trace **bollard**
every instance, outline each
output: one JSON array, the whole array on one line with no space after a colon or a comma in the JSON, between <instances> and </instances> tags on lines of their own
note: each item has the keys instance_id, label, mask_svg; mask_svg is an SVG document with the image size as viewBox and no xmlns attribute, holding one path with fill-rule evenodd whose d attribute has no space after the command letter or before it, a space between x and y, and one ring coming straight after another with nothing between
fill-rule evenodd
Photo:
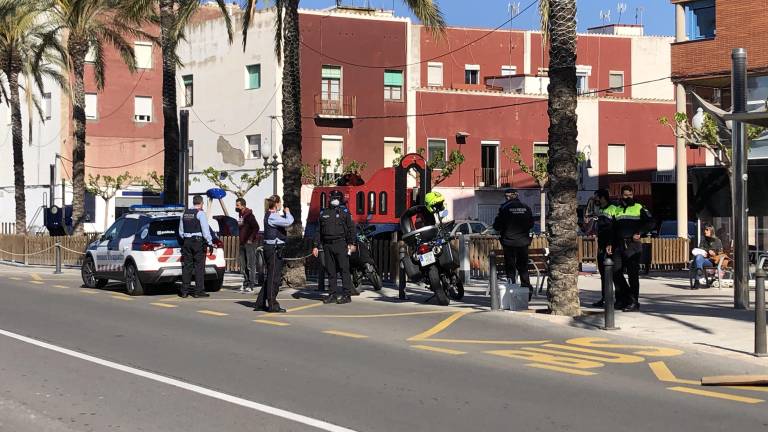
<instances>
[{"instance_id":1,"label":"bollard","mask_svg":"<svg viewBox=\"0 0 768 432\"><path fill-rule=\"evenodd\" d=\"M407 300L406 290L405 292L407 279L403 262L406 255L406 249L404 245L401 245L398 252L399 265L398 266L399 270L398 283L398 289L399 291L398 298L402 300Z\"/></svg>"},{"instance_id":2,"label":"bollard","mask_svg":"<svg viewBox=\"0 0 768 432\"><path fill-rule=\"evenodd\" d=\"M754 355L758 357L763 357L768 356L766 343L766 322L765 299L765 283L766 273L761 265L755 273L756 284L755 299L755 350Z\"/></svg>"},{"instance_id":3,"label":"bollard","mask_svg":"<svg viewBox=\"0 0 768 432\"><path fill-rule=\"evenodd\" d=\"M54 274L60 274L62 273L61 269L62 259L61 242L56 242L55 247L55 269Z\"/></svg>"},{"instance_id":4,"label":"bollard","mask_svg":"<svg viewBox=\"0 0 768 432\"><path fill-rule=\"evenodd\" d=\"M489 256L489 271L490 273L489 278L491 302L491 311L500 311L500 296L498 288L497 276L496 261L496 253L492 251Z\"/></svg>"},{"instance_id":5,"label":"bollard","mask_svg":"<svg viewBox=\"0 0 768 432\"><path fill-rule=\"evenodd\" d=\"M471 269L469 252L470 250L470 239L469 235L460 234L459 237L459 246L460 268L460 278L464 284L470 284L470 277Z\"/></svg>"},{"instance_id":6,"label":"bollard","mask_svg":"<svg viewBox=\"0 0 768 432\"><path fill-rule=\"evenodd\" d=\"M320 268L318 274L318 281L317 290L321 292L326 291L325 286L325 278L326 274L325 265L325 257L322 248L320 248L318 254L320 264Z\"/></svg>"},{"instance_id":7,"label":"bollard","mask_svg":"<svg viewBox=\"0 0 768 432\"><path fill-rule=\"evenodd\" d=\"M614 263L610 256L606 255L604 262L603 281L602 279L604 298L604 323L603 330L616 330L619 328L615 326L614 305L615 301L614 297L613 274L613 269Z\"/></svg>"}]
</instances>

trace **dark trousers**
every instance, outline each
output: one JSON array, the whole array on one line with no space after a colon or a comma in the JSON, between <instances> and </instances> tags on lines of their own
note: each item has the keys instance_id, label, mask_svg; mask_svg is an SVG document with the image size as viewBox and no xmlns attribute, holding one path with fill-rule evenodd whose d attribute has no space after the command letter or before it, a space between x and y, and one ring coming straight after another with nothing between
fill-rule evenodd
<instances>
[{"instance_id":1,"label":"dark trousers","mask_svg":"<svg viewBox=\"0 0 768 432\"><path fill-rule=\"evenodd\" d=\"M185 238L181 249L183 262L182 269L182 283L181 294L189 294L191 281L194 274L195 282L195 294L201 294L205 291L204 286L205 271L206 249L203 239L199 237Z\"/></svg>"},{"instance_id":2,"label":"dark trousers","mask_svg":"<svg viewBox=\"0 0 768 432\"><path fill-rule=\"evenodd\" d=\"M622 251L618 251L613 254L614 268L614 283L616 291L616 299L617 303L627 305L639 302L639 273L641 253L635 253L628 257ZM627 278L623 277L626 270Z\"/></svg>"},{"instance_id":3,"label":"dark trousers","mask_svg":"<svg viewBox=\"0 0 768 432\"><path fill-rule=\"evenodd\" d=\"M241 243L239 250L239 259L240 271L244 279L244 286L253 288L257 286L258 282L257 263L257 244L248 244L242 245Z\"/></svg>"},{"instance_id":4,"label":"dark trousers","mask_svg":"<svg viewBox=\"0 0 768 432\"><path fill-rule=\"evenodd\" d=\"M325 268L327 276L329 292L338 296L347 295L351 295L352 282L347 244L343 239L329 243L323 243L323 251L325 258ZM342 289L340 290L337 283L337 273L341 273L342 283Z\"/></svg>"},{"instance_id":5,"label":"dark trousers","mask_svg":"<svg viewBox=\"0 0 768 432\"><path fill-rule=\"evenodd\" d=\"M267 271L265 283L259 292L256 302L256 307L263 309L278 309L280 306L276 299L282 279L283 257L283 245L272 245L266 244L263 246L264 256L267 266Z\"/></svg>"},{"instance_id":6,"label":"dark trousers","mask_svg":"<svg viewBox=\"0 0 768 432\"><path fill-rule=\"evenodd\" d=\"M515 280L516 273L520 275L520 285L531 288L528 267L528 246L504 246L503 248L504 252L505 272L509 281Z\"/></svg>"}]
</instances>

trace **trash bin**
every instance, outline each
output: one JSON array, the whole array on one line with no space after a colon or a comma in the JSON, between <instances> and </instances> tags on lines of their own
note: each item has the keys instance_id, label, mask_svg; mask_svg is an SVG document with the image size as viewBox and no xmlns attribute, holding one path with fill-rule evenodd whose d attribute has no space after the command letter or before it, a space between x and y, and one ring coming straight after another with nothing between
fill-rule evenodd
<instances>
[{"instance_id":1,"label":"trash bin","mask_svg":"<svg viewBox=\"0 0 768 432\"><path fill-rule=\"evenodd\" d=\"M499 291L501 302L501 309L515 311L528 310L529 302L529 295L530 291L528 287L523 287L518 284L499 283Z\"/></svg>"}]
</instances>

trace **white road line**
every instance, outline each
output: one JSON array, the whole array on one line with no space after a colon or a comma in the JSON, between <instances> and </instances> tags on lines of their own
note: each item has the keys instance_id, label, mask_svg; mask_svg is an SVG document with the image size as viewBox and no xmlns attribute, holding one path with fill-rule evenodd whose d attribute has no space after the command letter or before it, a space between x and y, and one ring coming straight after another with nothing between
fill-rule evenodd
<instances>
[{"instance_id":1,"label":"white road line","mask_svg":"<svg viewBox=\"0 0 768 432\"><path fill-rule=\"evenodd\" d=\"M96 357L75 351L4 330L0 329L0 334L29 344L93 363L120 371L179 388L264 413L330 432L357 432L350 429L320 420L238 397L179 380Z\"/></svg>"}]
</instances>

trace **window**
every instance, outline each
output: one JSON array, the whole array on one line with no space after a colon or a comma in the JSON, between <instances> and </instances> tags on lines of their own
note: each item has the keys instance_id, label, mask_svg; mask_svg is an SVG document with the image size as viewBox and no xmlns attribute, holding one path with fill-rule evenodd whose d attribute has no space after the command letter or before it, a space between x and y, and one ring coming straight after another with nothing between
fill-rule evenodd
<instances>
[{"instance_id":1,"label":"window","mask_svg":"<svg viewBox=\"0 0 768 432\"><path fill-rule=\"evenodd\" d=\"M97 95L94 93L85 93L85 111L86 119L97 119L98 108Z\"/></svg>"},{"instance_id":2,"label":"window","mask_svg":"<svg viewBox=\"0 0 768 432\"><path fill-rule=\"evenodd\" d=\"M325 192L321 192L320 195L320 206L321 210L326 208L327 206L327 196Z\"/></svg>"},{"instance_id":3,"label":"window","mask_svg":"<svg viewBox=\"0 0 768 432\"><path fill-rule=\"evenodd\" d=\"M341 90L341 86L342 70L341 66L323 65L322 68L321 96L323 100L331 100L336 101L340 100Z\"/></svg>"},{"instance_id":4,"label":"window","mask_svg":"<svg viewBox=\"0 0 768 432\"><path fill-rule=\"evenodd\" d=\"M540 163L546 165L548 161L548 156L549 146L547 142L534 142L533 147L533 151L532 166L535 170Z\"/></svg>"},{"instance_id":5,"label":"window","mask_svg":"<svg viewBox=\"0 0 768 432\"><path fill-rule=\"evenodd\" d=\"M443 63L439 62L428 62L427 69L428 67L427 78L427 87L443 87Z\"/></svg>"},{"instance_id":6,"label":"window","mask_svg":"<svg viewBox=\"0 0 768 432\"><path fill-rule=\"evenodd\" d=\"M376 193L372 191L368 193L368 214L375 214L376 212Z\"/></svg>"},{"instance_id":7,"label":"window","mask_svg":"<svg viewBox=\"0 0 768 432\"><path fill-rule=\"evenodd\" d=\"M387 213L387 193L383 191L379 193L379 214L383 215Z\"/></svg>"},{"instance_id":8,"label":"window","mask_svg":"<svg viewBox=\"0 0 768 432\"><path fill-rule=\"evenodd\" d=\"M193 105L193 75L186 75L182 76L184 88L184 106L189 107Z\"/></svg>"},{"instance_id":9,"label":"window","mask_svg":"<svg viewBox=\"0 0 768 432\"><path fill-rule=\"evenodd\" d=\"M589 77L591 74L592 67L587 65L577 65L577 94L581 95L589 92Z\"/></svg>"},{"instance_id":10,"label":"window","mask_svg":"<svg viewBox=\"0 0 768 432\"><path fill-rule=\"evenodd\" d=\"M120 230L119 237L120 239L124 239L136 235L139 222L139 220L134 218L125 218L123 225Z\"/></svg>"},{"instance_id":11,"label":"window","mask_svg":"<svg viewBox=\"0 0 768 432\"><path fill-rule=\"evenodd\" d=\"M486 230L486 226L483 224L479 222L474 222L470 223L473 233L477 234L481 234L482 233Z\"/></svg>"},{"instance_id":12,"label":"window","mask_svg":"<svg viewBox=\"0 0 768 432\"><path fill-rule=\"evenodd\" d=\"M134 47L134 52L136 64L137 69L152 69L152 44L149 42L135 42Z\"/></svg>"},{"instance_id":13,"label":"window","mask_svg":"<svg viewBox=\"0 0 768 432\"><path fill-rule=\"evenodd\" d=\"M135 105L134 122L152 122L152 97L135 96Z\"/></svg>"},{"instance_id":14,"label":"window","mask_svg":"<svg viewBox=\"0 0 768 432\"><path fill-rule=\"evenodd\" d=\"M118 219L105 233L102 237L105 240L109 241L117 239L120 231L124 223L124 219Z\"/></svg>"},{"instance_id":15,"label":"window","mask_svg":"<svg viewBox=\"0 0 768 432\"><path fill-rule=\"evenodd\" d=\"M479 73L480 69L479 65L474 65L467 64L465 67L465 84L474 85L479 84Z\"/></svg>"},{"instance_id":16,"label":"window","mask_svg":"<svg viewBox=\"0 0 768 432\"><path fill-rule=\"evenodd\" d=\"M360 191L356 193L356 213L359 214L364 214L365 212L365 193L361 191Z\"/></svg>"},{"instance_id":17,"label":"window","mask_svg":"<svg viewBox=\"0 0 768 432\"><path fill-rule=\"evenodd\" d=\"M89 48L86 54L85 61L87 63L94 63L96 55L95 54L95 50L90 45Z\"/></svg>"},{"instance_id":18,"label":"window","mask_svg":"<svg viewBox=\"0 0 768 432\"><path fill-rule=\"evenodd\" d=\"M716 34L716 19L715 0L699 0L691 2L685 4L686 26L687 36L689 40L694 40L710 38L714 38Z\"/></svg>"},{"instance_id":19,"label":"window","mask_svg":"<svg viewBox=\"0 0 768 432\"><path fill-rule=\"evenodd\" d=\"M625 145L608 145L608 174L626 174Z\"/></svg>"},{"instance_id":20,"label":"window","mask_svg":"<svg viewBox=\"0 0 768 432\"><path fill-rule=\"evenodd\" d=\"M194 141L189 139L188 144L188 163L187 170L191 172L192 170L193 172L194 162Z\"/></svg>"},{"instance_id":21,"label":"window","mask_svg":"<svg viewBox=\"0 0 768 432\"><path fill-rule=\"evenodd\" d=\"M516 66L508 65L502 65L501 68L501 76L509 76L516 75Z\"/></svg>"},{"instance_id":22,"label":"window","mask_svg":"<svg viewBox=\"0 0 768 432\"><path fill-rule=\"evenodd\" d=\"M260 64L255 64L253 65L247 65L246 68L245 84L245 88L249 90L252 89L259 89L261 82L261 73Z\"/></svg>"},{"instance_id":23,"label":"window","mask_svg":"<svg viewBox=\"0 0 768 432\"><path fill-rule=\"evenodd\" d=\"M673 173L675 170L675 152L673 146L657 146L657 171L660 173Z\"/></svg>"},{"instance_id":24,"label":"window","mask_svg":"<svg viewBox=\"0 0 768 432\"><path fill-rule=\"evenodd\" d=\"M434 160L438 161L434 168L438 169L442 168L445 164L447 149L447 140L443 139L428 139L428 159L430 162Z\"/></svg>"},{"instance_id":25,"label":"window","mask_svg":"<svg viewBox=\"0 0 768 432\"><path fill-rule=\"evenodd\" d=\"M385 70L384 75L384 99L397 101L402 100L403 76L403 72L395 70Z\"/></svg>"},{"instance_id":26,"label":"window","mask_svg":"<svg viewBox=\"0 0 768 432\"><path fill-rule=\"evenodd\" d=\"M390 167L395 165L394 163L398 156L394 149L399 149L402 151L404 147L404 142L403 138L385 137L384 140L384 167Z\"/></svg>"},{"instance_id":27,"label":"window","mask_svg":"<svg viewBox=\"0 0 768 432\"><path fill-rule=\"evenodd\" d=\"M43 93L43 108L44 112L43 112L45 121L46 120L50 120L52 115L52 102L51 93Z\"/></svg>"},{"instance_id":28,"label":"window","mask_svg":"<svg viewBox=\"0 0 768 432\"><path fill-rule=\"evenodd\" d=\"M329 170L335 170L331 172L335 175L340 174L342 167L336 165L336 161L343 156L343 148L341 136L331 135L322 135L321 159L326 159L331 162L330 165Z\"/></svg>"},{"instance_id":29,"label":"window","mask_svg":"<svg viewBox=\"0 0 768 432\"><path fill-rule=\"evenodd\" d=\"M247 135L246 138L248 148L248 152L247 154L249 159L258 159L262 157L261 150L261 137L260 133L255 135Z\"/></svg>"},{"instance_id":30,"label":"window","mask_svg":"<svg viewBox=\"0 0 768 432\"><path fill-rule=\"evenodd\" d=\"M611 92L616 93L624 93L624 72L609 72L609 87Z\"/></svg>"},{"instance_id":31,"label":"window","mask_svg":"<svg viewBox=\"0 0 768 432\"><path fill-rule=\"evenodd\" d=\"M469 224L465 223L460 223L462 224L459 224L456 230L456 233L466 235L470 234L470 229Z\"/></svg>"}]
</instances>

